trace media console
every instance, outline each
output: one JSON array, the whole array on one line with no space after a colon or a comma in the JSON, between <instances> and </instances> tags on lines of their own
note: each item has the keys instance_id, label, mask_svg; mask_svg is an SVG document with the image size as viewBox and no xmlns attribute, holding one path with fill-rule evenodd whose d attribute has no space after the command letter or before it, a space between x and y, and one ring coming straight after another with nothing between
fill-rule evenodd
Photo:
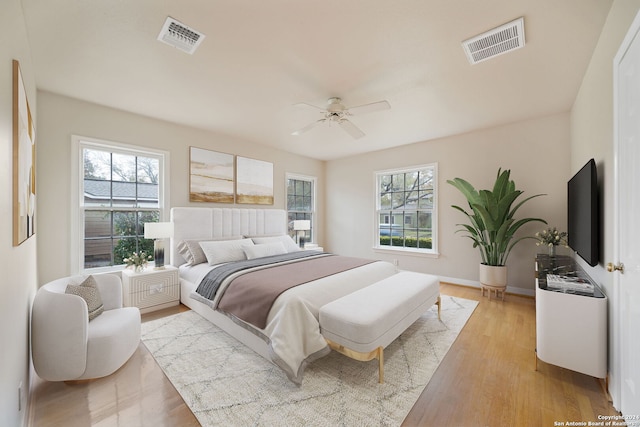
<instances>
[{"instance_id":1,"label":"media console","mask_svg":"<svg viewBox=\"0 0 640 427\"><path fill-rule=\"evenodd\" d=\"M601 291L596 283L568 256L551 256L539 254L536 259L536 357L544 362L602 379L607 377L607 298ZM557 289L547 285L546 274L574 277L589 281L593 285L593 293L570 290Z\"/></svg>"}]
</instances>

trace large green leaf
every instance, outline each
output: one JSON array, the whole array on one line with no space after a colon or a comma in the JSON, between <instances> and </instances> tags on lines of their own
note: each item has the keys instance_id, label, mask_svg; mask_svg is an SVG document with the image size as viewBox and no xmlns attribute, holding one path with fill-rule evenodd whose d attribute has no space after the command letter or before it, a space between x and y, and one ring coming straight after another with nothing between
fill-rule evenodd
<instances>
[{"instance_id":1,"label":"large green leaf","mask_svg":"<svg viewBox=\"0 0 640 427\"><path fill-rule=\"evenodd\" d=\"M456 178L453 180L446 181L450 184L456 187L465 197L470 204L477 203L479 199L478 193L472 185L465 180L460 178Z\"/></svg>"},{"instance_id":2,"label":"large green leaf","mask_svg":"<svg viewBox=\"0 0 640 427\"><path fill-rule=\"evenodd\" d=\"M473 247L480 250L482 262L489 265L504 265L513 246L524 239L532 238L530 235L514 239L516 233L525 223L536 221L547 224L542 218L525 218L516 220L514 216L517 210L526 202L544 194L539 194L528 197L514 206L513 205L524 192L516 190L515 183L510 178L510 170L499 169L492 190L477 190L467 181L461 178L446 181L461 192L469 204L470 212L454 204L452 207L461 212L468 218L470 224L458 224L460 228L455 232L462 232L473 241Z\"/></svg>"}]
</instances>

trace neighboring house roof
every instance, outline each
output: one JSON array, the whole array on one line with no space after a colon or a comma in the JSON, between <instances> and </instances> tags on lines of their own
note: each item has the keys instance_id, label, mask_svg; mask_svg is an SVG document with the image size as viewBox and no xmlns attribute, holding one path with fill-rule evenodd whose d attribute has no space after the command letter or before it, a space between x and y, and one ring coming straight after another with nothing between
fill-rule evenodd
<instances>
[{"instance_id":1,"label":"neighboring house roof","mask_svg":"<svg viewBox=\"0 0 640 427\"><path fill-rule=\"evenodd\" d=\"M94 199L103 199L132 200L136 200L136 190L138 200L158 200L158 184L112 181L84 179L84 194L85 198Z\"/></svg>"}]
</instances>

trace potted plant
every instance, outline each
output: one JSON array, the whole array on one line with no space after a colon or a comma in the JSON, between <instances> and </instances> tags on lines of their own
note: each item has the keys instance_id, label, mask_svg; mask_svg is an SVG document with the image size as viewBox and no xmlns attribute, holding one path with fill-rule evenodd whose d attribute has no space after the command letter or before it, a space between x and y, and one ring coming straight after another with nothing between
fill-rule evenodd
<instances>
[{"instance_id":1,"label":"potted plant","mask_svg":"<svg viewBox=\"0 0 640 427\"><path fill-rule=\"evenodd\" d=\"M526 223L535 221L547 224L545 220L538 218L529 218L515 219L515 213L525 202L542 194L533 195L513 205L523 192L516 189L514 181L510 180L510 170L499 170L492 190L482 190L478 191L468 182L461 178L446 181L455 187L464 195L468 202L470 211L455 205L451 207L461 212L468 218L470 224L458 224L461 228L456 232L466 232L465 236L473 240L473 247L479 249L481 255L480 276L481 285L505 292L507 280L506 261L513 247L519 242L533 236L527 236L516 238L515 233Z\"/></svg>"}]
</instances>

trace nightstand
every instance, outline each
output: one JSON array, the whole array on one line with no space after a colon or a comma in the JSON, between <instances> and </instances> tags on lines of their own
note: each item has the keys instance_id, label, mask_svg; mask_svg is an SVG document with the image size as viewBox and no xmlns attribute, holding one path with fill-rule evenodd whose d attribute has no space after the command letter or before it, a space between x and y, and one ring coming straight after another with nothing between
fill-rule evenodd
<instances>
[{"instance_id":1,"label":"nightstand","mask_svg":"<svg viewBox=\"0 0 640 427\"><path fill-rule=\"evenodd\" d=\"M138 272L128 269L122 270L123 296L123 302L124 306L135 306L140 308L141 313L153 311L172 306L178 305L180 298L180 285L178 273L178 268L171 266L166 266L162 269L148 269L142 272Z\"/></svg>"}]
</instances>

